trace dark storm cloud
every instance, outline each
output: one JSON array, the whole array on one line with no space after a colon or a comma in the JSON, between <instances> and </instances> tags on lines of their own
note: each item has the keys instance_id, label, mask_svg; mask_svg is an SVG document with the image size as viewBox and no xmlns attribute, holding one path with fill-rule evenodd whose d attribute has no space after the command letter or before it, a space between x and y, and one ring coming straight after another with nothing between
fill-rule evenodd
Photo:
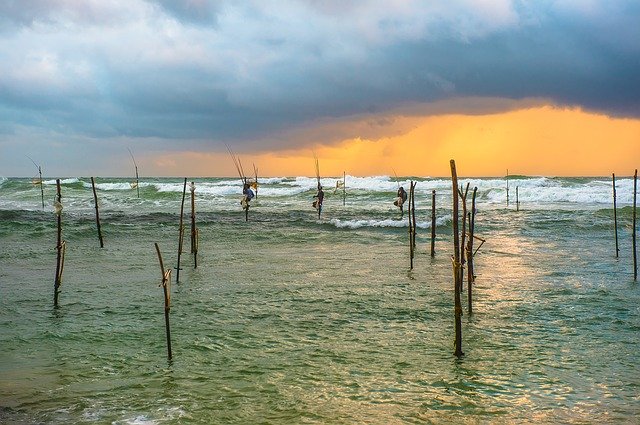
<instances>
[{"instance_id":1,"label":"dark storm cloud","mask_svg":"<svg viewBox=\"0 0 640 425\"><path fill-rule=\"evenodd\" d=\"M276 134L315 120L383 112L395 108L469 96L513 99L543 98L560 105L577 106L617 116L640 117L640 2L546 1L537 2L460 0L449 2L396 1L276 1L232 2L197 0L112 1L32 1L0 2L0 127L5 135L19 128L68 136L72 139L125 137L167 139L166 147L181 149L180 139L195 147L224 142L251 143L275 143L264 148L296 143L279 139Z\"/></svg>"}]
</instances>

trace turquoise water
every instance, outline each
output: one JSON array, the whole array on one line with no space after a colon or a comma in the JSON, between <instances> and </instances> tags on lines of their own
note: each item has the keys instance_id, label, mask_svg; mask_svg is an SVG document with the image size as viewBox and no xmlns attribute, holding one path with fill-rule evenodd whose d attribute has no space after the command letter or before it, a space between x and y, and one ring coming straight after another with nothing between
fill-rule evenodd
<instances>
[{"instance_id":1,"label":"turquoise water","mask_svg":"<svg viewBox=\"0 0 640 425\"><path fill-rule=\"evenodd\" d=\"M413 271L409 270L407 223L392 204L397 183L385 176L361 178L347 176L347 198L332 190L336 179L322 179L327 193L321 220L311 207L315 178L264 178L245 223L237 179L195 179L197 218L200 235L198 269L194 269L187 236L179 284L173 272L171 321L173 361L167 360L160 272L153 242L160 244L166 267L176 267L182 179L142 179L139 200L126 179L97 178L105 248L99 249L90 178L63 179L63 236L68 246L59 308L53 309L56 220L51 208L56 181L45 181L45 209L41 209L40 190L27 179L0 179L0 423L110 423L115 424L226 423L500 423L523 422L560 423L633 423L640 411L640 289L634 281L631 248L632 180L623 178L617 181L620 257L616 260L609 178L560 179L523 177L509 180L511 204L507 207L504 179L462 179L479 188L476 233L487 241L477 254L473 315L463 315L463 358L453 356L453 298L450 182L446 179L417 178L418 251ZM437 257L428 256L432 189L437 190ZM519 187L520 212L515 209L515 186Z\"/></svg>"}]
</instances>

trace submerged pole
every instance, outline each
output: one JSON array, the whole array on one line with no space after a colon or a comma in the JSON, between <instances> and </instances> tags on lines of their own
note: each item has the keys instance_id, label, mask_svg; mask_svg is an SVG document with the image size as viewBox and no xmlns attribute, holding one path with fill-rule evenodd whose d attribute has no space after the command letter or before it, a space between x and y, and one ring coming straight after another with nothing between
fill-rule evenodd
<instances>
[{"instance_id":1,"label":"submerged pole","mask_svg":"<svg viewBox=\"0 0 640 425\"><path fill-rule=\"evenodd\" d=\"M615 254L617 259L619 257L619 253L618 232L617 215L616 194L616 190L615 173L612 173L613 198L613 205L614 223L615 245L615 250L616 248Z\"/></svg>"},{"instance_id":2,"label":"submerged pole","mask_svg":"<svg viewBox=\"0 0 640 425\"><path fill-rule=\"evenodd\" d=\"M181 261L181 254L183 250L184 227L183 222L184 208L184 204L186 192L187 179L185 176L184 181L181 206L179 221L179 237L177 258L176 277L176 283L179 283L179 273L181 269L180 265Z\"/></svg>"},{"instance_id":3,"label":"submerged pole","mask_svg":"<svg viewBox=\"0 0 640 425\"><path fill-rule=\"evenodd\" d=\"M460 242L458 230L459 211L458 186L458 182L455 162L452 158L450 164L452 179L452 189L453 201L452 218L454 245L454 253L452 257L454 281L454 304L455 326L455 356L460 357L464 354L462 351L461 320L462 312L460 294L461 290L460 257Z\"/></svg>"},{"instance_id":4,"label":"submerged pole","mask_svg":"<svg viewBox=\"0 0 640 425\"><path fill-rule=\"evenodd\" d=\"M96 214L96 220L98 236L100 244L100 247L103 248L104 246L102 234L101 229L99 214L99 210L97 194L95 184L94 177L91 177L92 188L94 197L94 201Z\"/></svg>"},{"instance_id":5,"label":"submerged pole","mask_svg":"<svg viewBox=\"0 0 640 425\"><path fill-rule=\"evenodd\" d=\"M161 270L161 274L162 278L161 285L163 287L164 303L164 308L165 324L167 345L168 355L168 360L171 362L172 358L171 337L169 316L170 310L170 295L171 273L171 269L164 269L162 257L159 246L155 242L155 246L159 261Z\"/></svg>"},{"instance_id":6,"label":"submerged pole","mask_svg":"<svg viewBox=\"0 0 640 425\"><path fill-rule=\"evenodd\" d=\"M519 211L519 186L516 186L516 210Z\"/></svg>"},{"instance_id":7,"label":"submerged pole","mask_svg":"<svg viewBox=\"0 0 640 425\"><path fill-rule=\"evenodd\" d=\"M191 182L190 186L191 198L191 253L194 254L194 268L197 268L197 256L198 248L197 233L198 231L196 227L195 212L195 183Z\"/></svg>"},{"instance_id":8,"label":"submerged pole","mask_svg":"<svg viewBox=\"0 0 640 425\"><path fill-rule=\"evenodd\" d=\"M637 237L636 235L637 231L636 226L636 216L637 202L636 204L637 196L637 168L634 173L633 206L633 213L632 232L633 232L632 236L633 254L634 276L634 281L638 280L637 279L637 249L636 242Z\"/></svg>"},{"instance_id":9,"label":"submerged pole","mask_svg":"<svg viewBox=\"0 0 640 425\"><path fill-rule=\"evenodd\" d=\"M432 203L431 226L431 249L430 253L431 257L435 257L435 248L436 226L436 190L432 190Z\"/></svg>"}]
</instances>

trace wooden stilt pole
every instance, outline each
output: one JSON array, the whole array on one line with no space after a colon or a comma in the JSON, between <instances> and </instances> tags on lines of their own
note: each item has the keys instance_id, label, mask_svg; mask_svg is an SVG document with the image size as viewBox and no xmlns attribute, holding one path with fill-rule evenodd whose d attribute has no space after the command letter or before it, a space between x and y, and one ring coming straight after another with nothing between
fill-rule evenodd
<instances>
[{"instance_id":1,"label":"wooden stilt pole","mask_svg":"<svg viewBox=\"0 0 640 425\"><path fill-rule=\"evenodd\" d=\"M55 212L57 216L57 243L56 247L57 251L56 268L56 272L54 286L54 307L58 308L58 301L61 283L62 283L62 276L64 261L64 256L65 244L62 240L62 225L61 216L62 212L61 193L60 179L56 179L56 198L54 204Z\"/></svg>"},{"instance_id":2,"label":"wooden stilt pole","mask_svg":"<svg viewBox=\"0 0 640 425\"><path fill-rule=\"evenodd\" d=\"M100 247L103 248L104 246L103 240L99 215L99 210L97 194L96 190L94 177L91 177L92 188L94 197L94 201L96 214L96 220L98 236L100 244Z\"/></svg>"},{"instance_id":3,"label":"wooden stilt pole","mask_svg":"<svg viewBox=\"0 0 640 425\"><path fill-rule=\"evenodd\" d=\"M411 181L409 190L408 199L408 207L407 205L408 213L408 231L409 239L410 267L411 271L413 268L414 250L413 231L412 210L413 188L414 186L413 181Z\"/></svg>"},{"instance_id":4,"label":"wooden stilt pole","mask_svg":"<svg viewBox=\"0 0 640 425\"><path fill-rule=\"evenodd\" d=\"M162 278L161 285L163 287L164 301L164 309L165 321L166 335L168 355L168 360L171 362L172 358L171 337L169 316L170 310L170 296L171 274L171 269L164 269L164 266L160 249L157 243L155 243L155 246L159 261L161 270L161 274Z\"/></svg>"},{"instance_id":5,"label":"wooden stilt pole","mask_svg":"<svg viewBox=\"0 0 640 425\"><path fill-rule=\"evenodd\" d=\"M431 249L430 253L431 257L435 257L435 249L436 227L436 190L432 190L432 203L431 226Z\"/></svg>"},{"instance_id":6,"label":"wooden stilt pole","mask_svg":"<svg viewBox=\"0 0 640 425\"><path fill-rule=\"evenodd\" d=\"M516 186L516 210L519 211L519 186Z\"/></svg>"},{"instance_id":7,"label":"wooden stilt pole","mask_svg":"<svg viewBox=\"0 0 640 425\"><path fill-rule=\"evenodd\" d=\"M176 283L179 283L179 276L181 268L181 254L183 250L184 227L183 223L184 209L184 204L186 193L187 178L184 178L184 182L181 205L179 221L179 238L177 259L176 276Z\"/></svg>"},{"instance_id":8,"label":"wooden stilt pole","mask_svg":"<svg viewBox=\"0 0 640 425\"><path fill-rule=\"evenodd\" d=\"M506 196L507 208L509 205L509 172L507 168L506 181Z\"/></svg>"},{"instance_id":9,"label":"wooden stilt pole","mask_svg":"<svg viewBox=\"0 0 640 425\"><path fill-rule=\"evenodd\" d=\"M468 274L467 278L468 288L468 311L470 315L473 311L472 304L472 285L475 280L473 256L473 248L475 225L475 219L477 187L474 187L472 198L472 203L471 212L468 213L469 229L469 239L467 243L467 248L466 252L467 260L467 270Z\"/></svg>"},{"instance_id":10,"label":"wooden stilt pole","mask_svg":"<svg viewBox=\"0 0 640 425\"><path fill-rule=\"evenodd\" d=\"M42 167L38 166L39 178L39 183L41 191L41 195L42 207L44 211L45 205L44 200L43 181L41 168Z\"/></svg>"},{"instance_id":11,"label":"wooden stilt pole","mask_svg":"<svg viewBox=\"0 0 640 425\"><path fill-rule=\"evenodd\" d=\"M195 216L195 185L192 181L190 186L191 198L191 253L194 254L194 268L197 268L197 257L198 249L197 236L197 232Z\"/></svg>"},{"instance_id":12,"label":"wooden stilt pole","mask_svg":"<svg viewBox=\"0 0 640 425\"><path fill-rule=\"evenodd\" d=\"M633 204L632 237L633 253L634 281L636 281L638 272L637 261L637 245L636 247L637 237L636 235L637 231L636 221L637 197L637 175L638 173L636 168L634 175Z\"/></svg>"},{"instance_id":13,"label":"wooden stilt pole","mask_svg":"<svg viewBox=\"0 0 640 425\"><path fill-rule=\"evenodd\" d=\"M413 232L412 233L412 241L414 254L415 254L416 244L416 238L417 228L415 210L415 188L418 182L414 182L411 189L412 193L411 202L411 206L412 228Z\"/></svg>"},{"instance_id":14,"label":"wooden stilt pole","mask_svg":"<svg viewBox=\"0 0 640 425\"><path fill-rule=\"evenodd\" d=\"M460 246L460 288L462 291L464 280L464 267L466 263L465 248L466 250L466 235L467 233L466 228L467 206L466 201L470 184L471 183L467 183L464 191L462 191L462 186L460 186L460 197L462 201L462 230L460 234L461 239Z\"/></svg>"},{"instance_id":15,"label":"wooden stilt pole","mask_svg":"<svg viewBox=\"0 0 640 425\"><path fill-rule=\"evenodd\" d=\"M452 179L453 208L452 215L454 246L454 254L452 257L454 281L454 304L455 326L455 355L460 358L463 354L462 349L461 320L462 312L460 294L461 290L460 257L460 242L458 230L459 211L458 186L458 182L456 168L454 160L450 160L450 164Z\"/></svg>"},{"instance_id":16,"label":"wooden stilt pole","mask_svg":"<svg viewBox=\"0 0 640 425\"><path fill-rule=\"evenodd\" d=\"M619 251L618 234L617 213L616 196L616 192L615 173L612 173L613 198L613 205L614 223L615 245L615 250L616 248L615 254L617 259L619 256Z\"/></svg>"}]
</instances>

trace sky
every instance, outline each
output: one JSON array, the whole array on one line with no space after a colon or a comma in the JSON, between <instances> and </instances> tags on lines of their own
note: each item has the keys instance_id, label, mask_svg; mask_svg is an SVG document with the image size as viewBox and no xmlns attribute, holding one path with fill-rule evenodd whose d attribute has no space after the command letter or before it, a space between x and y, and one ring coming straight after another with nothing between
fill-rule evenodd
<instances>
[{"instance_id":1,"label":"sky","mask_svg":"<svg viewBox=\"0 0 640 425\"><path fill-rule=\"evenodd\" d=\"M241 159L246 170L255 165L264 176L315 175L313 153L318 156L322 175L386 175L447 176L450 159L456 159L459 174L472 176L527 175L631 175L640 162L640 3L636 0L246 0L1 0L0 5L0 176L34 176L34 160L47 176L130 176L133 172L130 149L143 176L232 176L236 174L227 146Z\"/></svg>"}]
</instances>

